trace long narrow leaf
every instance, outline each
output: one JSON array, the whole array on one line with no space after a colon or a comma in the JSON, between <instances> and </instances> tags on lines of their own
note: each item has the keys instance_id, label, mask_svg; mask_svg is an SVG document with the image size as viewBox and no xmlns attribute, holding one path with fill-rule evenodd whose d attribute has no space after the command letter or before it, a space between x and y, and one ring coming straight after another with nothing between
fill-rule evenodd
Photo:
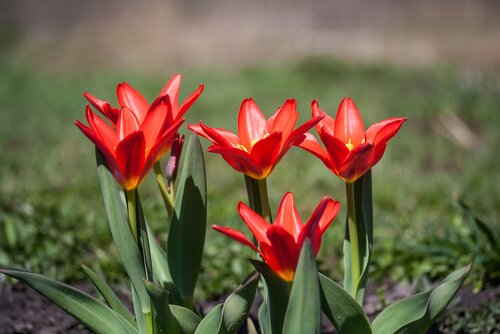
<instances>
[{"instance_id":1,"label":"long narrow leaf","mask_svg":"<svg viewBox=\"0 0 500 334\"><path fill-rule=\"evenodd\" d=\"M257 271L261 274L264 279L265 284L263 297L264 301L259 312L259 320L263 321L261 327L264 331L272 333L282 333L283 325L287 309L290 292L290 284L284 281L277 275L273 271L266 263L255 260L250 260L250 261Z\"/></svg>"},{"instance_id":2,"label":"long narrow leaf","mask_svg":"<svg viewBox=\"0 0 500 334\"><path fill-rule=\"evenodd\" d=\"M453 298L463 283L470 270L470 265L457 270L446 277L441 284L434 288L422 293L405 298L394 303L385 309L373 322L372 327L374 334L400 333L411 334L423 334L434 322L446 308Z\"/></svg>"},{"instance_id":3,"label":"long narrow leaf","mask_svg":"<svg viewBox=\"0 0 500 334\"><path fill-rule=\"evenodd\" d=\"M105 281L103 278L98 275L88 267L82 264L82 268L93 283L99 292L103 297L111 308L125 319L134 326L136 325L134 316L130 312L124 305L114 292Z\"/></svg>"},{"instance_id":4,"label":"long narrow leaf","mask_svg":"<svg viewBox=\"0 0 500 334\"><path fill-rule=\"evenodd\" d=\"M107 168L105 161L101 153L96 148L96 153L97 171L105 204L106 211L109 225L116 248L122 264L136 291L141 304L142 312L147 314L150 310L149 297L144 286L143 281L146 277L140 253L129 227L126 209L121 197L116 183L112 175Z\"/></svg>"},{"instance_id":5,"label":"long narrow leaf","mask_svg":"<svg viewBox=\"0 0 500 334\"><path fill-rule=\"evenodd\" d=\"M321 311L320 292L318 276L315 258L310 240L306 239L301 251L291 291L283 328L283 333L292 334L302 334L306 333L311 334L317 334L321 333Z\"/></svg>"},{"instance_id":6,"label":"long narrow leaf","mask_svg":"<svg viewBox=\"0 0 500 334\"><path fill-rule=\"evenodd\" d=\"M174 210L168 237L167 253L169 268L173 281L178 290L183 301L183 305L189 308L193 307L193 294L200 269L206 229L206 205L207 201L206 178L202 147L196 135L191 135L185 154L182 171L175 200Z\"/></svg>"},{"instance_id":7,"label":"long narrow leaf","mask_svg":"<svg viewBox=\"0 0 500 334\"><path fill-rule=\"evenodd\" d=\"M210 311L202 320L196 329L195 334L219 334L220 329L223 328L222 323L222 314L223 304L219 304Z\"/></svg>"},{"instance_id":8,"label":"long narrow leaf","mask_svg":"<svg viewBox=\"0 0 500 334\"><path fill-rule=\"evenodd\" d=\"M260 275L254 272L242 285L227 298L224 304L222 313L223 321L221 325L225 327L225 333L232 334L237 332L247 317L254 300L258 285Z\"/></svg>"},{"instance_id":9,"label":"long narrow leaf","mask_svg":"<svg viewBox=\"0 0 500 334\"><path fill-rule=\"evenodd\" d=\"M322 305L322 310L340 334L359 333L367 334L371 333L370 325L365 313L361 306L342 287L324 275L320 273L319 277L321 285Z\"/></svg>"},{"instance_id":10,"label":"long narrow leaf","mask_svg":"<svg viewBox=\"0 0 500 334\"><path fill-rule=\"evenodd\" d=\"M63 310L77 319L88 328L98 334L138 334L137 329L106 305L94 298L68 285L50 279L42 275L23 270L8 268L1 268L0 272L4 274L19 280L25 283L44 296Z\"/></svg>"}]
</instances>

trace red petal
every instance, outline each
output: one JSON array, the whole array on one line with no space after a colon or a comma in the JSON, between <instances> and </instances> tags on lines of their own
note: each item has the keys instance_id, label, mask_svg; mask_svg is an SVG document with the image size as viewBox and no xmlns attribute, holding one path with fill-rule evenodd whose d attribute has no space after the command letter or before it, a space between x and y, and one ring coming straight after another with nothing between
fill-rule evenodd
<instances>
[{"instance_id":1,"label":"red petal","mask_svg":"<svg viewBox=\"0 0 500 334\"><path fill-rule=\"evenodd\" d=\"M251 248L262 255L261 251L240 231L233 229L216 225L212 225L212 229L213 229L247 246Z\"/></svg>"},{"instance_id":2,"label":"red petal","mask_svg":"<svg viewBox=\"0 0 500 334\"><path fill-rule=\"evenodd\" d=\"M252 141L262 139L267 132L266 123L265 117L254 101L253 99L245 99L242 103L238 117L238 132L239 140L240 144L244 146L250 150Z\"/></svg>"},{"instance_id":3,"label":"red petal","mask_svg":"<svg viewBox=\"0 0 500 334\"><path fill-rule=\"evenodd\" d=\"M169 114L171 119L172 109L169 96L165 95L155 100L152 105L142 123L141 128L144 133L146 140L146 148L152 148L159 136L161 132L167 124L167 121L171 121L168 124L172 124L172 120L169 119Z\"/></svg>"},{"instance_id":4,"label":"red petal","mask_svg":"<svg viewBox=\"0 0 500 334\"><path fill-rule=\"evenodd\" d=\"M83 95L91 104L92 106L98 110L107 118L113 123L116 123L118 118L119 112L119 110L115 108L111 107L111 105L107 102L99 99L84 91Z\"/></svg>"},{"instance_id":5,"label":"red petal","mask_svg":"<svg viewBox=\"0 0 500 334\"><path fill-rule=\"evenodd\" d=\"M127 107L123 107L120 114L117 125L118 129L117 129L119 140L122 140L130 134L134 132L139 130L140 124L134 113Z\"/></svg>"},{"instance_id":6,"label":"red petal","mask_svg":"<svg viewBox=\"0 0 500 334\"><path fill-rule=\"evenodd\" d=\"M338 174L344 181L349 182L353 182L367 172L373 165L371 162L371 158L373 155L373 145L369 143L365 143L356 147L352 150L347 158L342 163L338 168Z\"/></svg>"},{"instance_id":7,"label":"red petal","mask_svg":"<svg viewBox=\"0 0 500 334\"><path fill-rule=\"evenodd\" d=\"M200 126L207 136L207 138L211 140L216 144L224 146L238 147L238 137L234 134L226 130L218 128L213 128L206 126L200 121Z\"/></svg>"},{"instance_id":8,"label":"red petal","mask_svg":"<svg viewBox=\"0 0 500 334\"><path fill-rule=\"evenodd\" d=\"M269 171L262 170L261 167L250 154L243 150L242 149L215 144L208 148L209 152L221 154L222 158L232 167L239 172L250 176L256 179L260 179L264 177L263 175L267 175Z\"/></svg>"},{"instance_id":9,"label":"red petal","mask_svg":"<svg viewBox=\"0 0 500 334\"><path fill-rule=\"evenodd\" d=\"M283 106L279 108L276 112L267 122L267 130L270 132L280 132L283 134L283 138L287 138L292 132L298 118L299 113L296 110L296 103L295 99L288 99Z\"/></svg>"},{"instance_id":10,"label":"red petal","mask_svg":"<svg viewBox=\"0 0 500 334\"><path fill-rule=\"evenodd\" d=\"M321 147L314 136L310 133L306 133L299 138L294 144L303 149L313 154L321 160L327 167L331 169L332 167L328 154L325 149Z\"/></svg>"},{"instance_id":11,"label":"red petal","mask_svg":"<svg viewBox=\"0 0 500 334\"><path fill-rule=\"evenodd\" d=\"M313 118L301 125L291 133L289 137L284 140L286 140L284 146L288 146L288 147L294 144L296 140L313 127L319 122L323 119L324 115L322 115Z\"/></svg>"},{"instance_id":12,"label":"red petal","mask_svg":"<svg viewBox=\"0 0 500 334\"><path fill-rule=\"evenodd\" d=\"M87 106L86 113L87 120L90 126L94 132L107 147L112 148L116 147L118 143L118 138L116 134L112 128L103 120L98 116L91 111L89 106Z\"/></svg>"},{"instance_id":13,"label":"red petal","mask_svg":"<svg viewBox=\"0 0 500 334\"><path fill-rule=\"evenodd\" d=\"M141 124L149 108L149 104L144 97L127 83L123 82L117 86L117 95L119 104L122 108L126 107L132 110L139 122Z\"/></svg>"},{"instance_id":14,"label":"red petal","mask_svg":"<svg viewBox=\"0 0 500 334\"><path fill-rule=\"evenodd\" d=\"M372 143L376 146L385 144L389 140L398 132L402 125L406 120L406 118L392 118L374 124L367 129L366 134L366 138L367 142Z\"/></svg>"},{"instance_id":15,"label":"red petal","mask_svg":"<svg viewBox=\"0 0 500 334\"><path fill-rule=\"evenodd\" d=\"M295 242L298 242L298 237L303 226L302 221L299 215L295 206L293 194L288 191L282 199L278 209L277 215L274 224L282 226L287 232L289 234L294 237Z\"/></svg>"},{"instance_id":16,"label":"red petal","mask_svg":"<svg viewBox=\"0 0 500 334\"><path fill-rule=\"evenodd\" d=\"M243 221L244 221L255 237L259 244L271 244L267 236L267 231L271 225L260 216L242 202L239 202L238 206L238 210L239 214Z\"/></svg>"},{"instance_id":17,"label":"red petal","mask_svg":"<svg viewBox=\"0 0 500 334\"><path fill-rule=\"evenodd\" d=\"M280 156L282 136L280 132L275 132L264 138L256 142L252 148L250 154L257 163L259 168L263 170L265 175L263 175L259 178L265 178L272 170L276 164L279 160Z\"/></svg>"},{"instance_id":18,"label":"red petal","mask_svg":"<svg viewBox=\"0 0 500 334\"><path fill-rule=\"evenodd\" d=\"M122 185L126 190L128 190L136 188L142 180L142 175L145 175L144 171L145 155L145 139L142 131L137 131L132 133L122 140L118 145L115 152L115 157L123 176Z\"/></svg>"},{"instance_id":19,"label":"red petal","mask_svg":"<svg viewBox=\"0 0 500 334\"><path fill-rule=\"evenodd\" d=\"M327 205L320 219L319 226L321 235L323 234L333 221L335 219L339 212L340 208L340 202L336 201L332 199L328 199Z\"/></svg>"},{"instance_id":20,"label":"red petal","mask_svg":"<svg viewBox=\"0 0 500 334\"><path fill-rule=\"evenodd\" d=\"M325 131L332 136L334 135L335 121L335 120L326 114L319 106L318 100L314 100L311 105L312 113L312 117L317 117L322 115L325 117L316 125L316 129L318 132Z\"/></svg>"},{"instance_id":21,"label":"red petal","mask_svg":"<svg viewBox=\"0 0 500 334\"><path fill-rule=\"evenodd\" d=\"M300 249L293 237L286 232L280 225L271 225L270 226L267 232L267 236L270 241L270 244L261 244L262 251L264 254L267 264L279 275L286 281L290 281L293 279L300 253Z\"/></svg>"},{"instance_id":22,"label":"red petal","mask_svg":"<svg viewBox=\"0 0 500 334\"><path fill-rule=\"evenodd\" d=\"M323 143L330 158L331 166L332 164L332 169L337 170L338 168L348 156L350 152L344 143L337 138L331 136L325 132L320 132L320 136Z\"/></svg>"},{"instance_id":23,"label":"red petal","mask_svg":"<svg viewBox=\"0 0 500 334\"><path fill-rule=\"evenodd\" d=\"M147 153L146 169L148 169L158 160L170 149L172 145L176 135L180 127L184 121L184 119L179 119L173 124L157 138L154 144Z\"/></svg>"},{"instance_id":24,"label":"red petal","mask_svg":"<svg viewBox=\"0 0 500 334\"><path fill-rule=\"evenodd\" d=\"M189 95L184 101L178 110L174 117L178 118L183 116L187 110L191 107L198 98L203 91L204 90L204 86L205 85L201 84L200 85L197 90L196 90Z\"/></svg>"},{"instance_id":25,"label":"red petal","mask_svg":"<svg viewBox=\"0 0 500 334\"><path fill-rule=\"evenodd\" d=\"M314 253L316 256L319 251L321 244L321 233L320 224L324 213L327 207L328 202L329 198L325 196L320 202L303 227L299 236L298 240L298 244L302 245L306 238L310 238L313 248Z\"/></svg>"},{"instance_id":26,"label":"red petal","mask_svg":"<svg viewBox=\"0 0 500 334\"><path fill-rule=\"evenodd\" d=\"M355 146L360 145L365 138L365 134L364 127L361 117L353 101L349 98L344 98L339 106L335 121L334 136L345 144L349 142Z\"/></svg>"},{"instance_id":27,"label":"red petal","mask_svg":"<svg viewBox=\"0 0 500 334\"><path fill-rule=\"evenodd\" d=\"M176 75L172 76L165 86L164 86L159 95L162 96L167 94L169 95L172 102L172 107L176 114L177 113L178 107L178 100L179 90L181 82L182 76L181 78L181 74L174 74Z\"/></svg>"}]
</instances>

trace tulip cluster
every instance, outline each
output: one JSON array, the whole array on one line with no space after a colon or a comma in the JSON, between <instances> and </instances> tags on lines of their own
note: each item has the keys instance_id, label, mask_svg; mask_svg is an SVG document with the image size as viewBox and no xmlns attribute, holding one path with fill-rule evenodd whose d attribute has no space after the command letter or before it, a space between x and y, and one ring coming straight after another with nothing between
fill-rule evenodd
<instances>
[{"instance_id":1,"label":"tulip cluster","mask_svg":"<svg viewBox=\"0 0 500 334\"><path fill-rule=\"evenodd\" d=\"M394 303L370 323L362 307L373 246L373 227L371 170L383 156L389 140L397 134L406 118L402 117L383 120L365 129L359 112L351 98L342 100L334 119L321 110L317 101L312 102L312 118L296 127L299 114L294 99L288 99L270 118L266 118L253 99L243 99L237 121L238 134L200 122L187 127L193 132L186 148L180 131L184 115L202 93L204 86L200 85L182 104L178 103L181 78L179 74L172 77L151 104L126 82L117 86L118 108L85 92L87 125L77 120L76 125L96 146L97 169L110 229L122 264L130 280L134 312L129 312L103 278L84 265L84 270L106 303L66 285L25 270L0 267L0 272L23 281L79 320L92 331L101 334L195 334L236 333L246 322L248 333L257 334L255 320L262 334L321 333L322 312L340 333L385 334L406 332L423 333L444 310L462 284L470 268L462 268L451 274L437 287ZM257 258L250 260L255 269L226 300L204 316L195 307L194 292L201 266L207 221L207 186L203 151L197 135L212 141L209 152L218 154L236 171L244 175L249 203L237 203L237 211L254 238L250 238L240 230L213 224L211 228L254 250ZM295 145L319 158L328 169L345 183L347 214L344 244L344 283L340 285L317 271L316 260L323 237L339 212L341 203L325 195L304 224L297 210L292 192L284 195L273 220L267 193L267 180L285 155ZM169 221L167 242L164 246L155 238L145 217L139 194L139 186L153 168ZM258 292L263 296L257 317L247 317ZM171 152L165 170L160 165L162 157ZM104 119L92 111L92 107L103 115ZM177 172L183 155L182 169Z\"/></svg>"}]
</instances>

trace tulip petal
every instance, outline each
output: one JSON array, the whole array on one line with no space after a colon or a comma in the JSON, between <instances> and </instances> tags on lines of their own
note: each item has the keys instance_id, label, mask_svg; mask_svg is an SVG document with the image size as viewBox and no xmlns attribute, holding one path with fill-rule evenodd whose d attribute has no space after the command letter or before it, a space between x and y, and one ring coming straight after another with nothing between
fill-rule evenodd
<instances>
[{"instance_id":1,"label":"tulip petal","mask_svg":"<svg viewBox=\"0 0 500 334\"><path fill-rule=\"evenodd\" d=\"M300 247L295 241L293 237L289 234L279 225L270 225L267 231L267 237L271 243L267 244L261 244L262 252L264 253L267 264L280 276L287 281L292 281L300 253Z\"/></svg>"},{"instance_id":2,"label":"tulip petal","mask_svg":"<svg viewBox=\"0 0 500 334\"><path fill-rule=\"evenodd\" d=\"M172 102L172 109L176 111L178 110L178 98L180 86L182 78L181 74L174 74L176 75L172 76L166 84L161 91L159 95L162 96L167 94L169 95Z\"/></svg>"},{"instance_id":3,"label":"tulip petal","mask_svg":"<svg viewBox=\"0 0 500 334\"><path fill-rule=\"evenodd\" d=\"M272 170L277 162L278 162L281 149L280 145L282 140L282 133L276 132L256 142L252 148L250 154L255 161L257 162L258 166L261 170L266 171L262 177L266 177Z\"/></svg>"},{"instance_id":4,"label":"tulip petal","mask_svg":"<svg viewBox=\"0 0 500 334\"><path fill-rule=\"evenodd\" d=\"M345 144L350 143L355 146L357 146L361 144L365 138L365 132L363 122L355 104L350 98L344 98L339 106L335 121L334 136Z\"/></svg>"},{"instance_id":5,"label":"tulip petal","mask_svg":"<svg viewBox=\"0 0 500 334\"><path fill-rule=\"evenodd\" d=\"M376 146L385 144L389 140L398 132L402 125L406 120L406 118L390 118L374 124L367 129L366 134L366 138L367 142L372 143Z\"/></svg>"},{"instance_id":6,"label":"tulip petal","mask_svg":"<svg viewBox=\"0 0 500 334\"><path fill-rule=\"evenodd\" d=\"M332 136L334 135L335 121L335 120L325 113L319 106L318 100L314 100L311 105L312 112L312 116L314 117L318 117L319 116L324 115L324 118L316 125L316 129L318 132L322 131L326 131L327 132Z\"/></svg>"},{"instance_id":7,"label":"tulip petal","mask_svg":"<svg viewBox=\"0 0 500 334\"><path fill-rule=\"evenodd\" d=\"M135 131L120 141L116 149L115 154L116 160L119 166L123 176L122 185L126 190L135 189L142 179L145 160L145 139L142 131Z\"/></svg>"},{"instance_id":8,"label":"tulip petal","mask_svg":"<svg viewBox=\"0 0 500 334\"><path fill-rule=\"evenodd\" d=\"M261 179L266 173L250 154L243 150L239 148L230 147L222 146L216 144L211 146L208 150L209 152L221 154L222 158L232 167L239 172L250 176L256 179Z\"/></svg>"},{"instance_id":9,"label":"tulip petal","mask_svg":"<svg viewBox=\"0 0 500 334\"><path fill-rule=\"evenodd\" d=\"M138 120L132 110L126 107L123 107L120 113L117 125L118 137L119 135L119 140L122 140L130 134L139 130L140 124Z\"/></svg>"},{"instance_id":10,"label":"tulip petal","mask_svg":"<svg viewBox=\"0 0 500 334\"><path fill-rule=\"evenodd\" d=\"M331 170L332 166L328 154L325 149L322 148L317 141L317 139L310 133L306 133L299 137L294 144L299 147L311 153L317 157Z\"/></svg>"},{"instance_id":11,"label":"tulip petal","mask_svg":"<svg viewBox=\"0 0 500 334\"><path fill-rule=\"evenodd\" d=\"M304 225L298 238L298 244L302 245L306 237L310 239L313 247L314 254L316 255L319 251L321 244L321 234L320 223L322 220L323 215L327 207L327 205L330 199L325 196L320 202L317 206L313 212L310 217Z\"/></svg>"},{"instance_id":12,"label":"tulip petal","mask_svg":"<svg viewBox=\"0 0 500 334\"><path fill-rule=\"evenodd\" d=\"M298 138L308 131L323 119L324 115L320 115L309 120L294 130L286 140L284 147L293 145Z\"/></svg>"},{"instance_id":13,"label":"tulip petal","mask_svg":"<svg viewBox=\"0 0 500 334\"><path fill-rule=\"evenodd\" d=\"M283 138L287 138L292 132L298 118L299 113L296 110L296 103L295 99L288 99L283 106L279 108L276 112L267 122L267 129L270 133L275 132L280 132L283 134Z\"/></svg>"},{"instance_id":14,"label":"tulip petal","mask_svg":"<svg viewBox=\"0 0 500 334\"><path fill-rule=\"evenodd\" d=\"M164 154L170 149L172 145L176 135L180 127L184 121L184 119L179 119L172 124L167 130L162 133L160 138L157 138L154 144L147 153L147 158L145 172L147 172L152 166L152 164L161 158L163 154Z\"/></svg>"},{"instance_id":15,"label":"tulip petal","mask_svg":"<svg viewBox=\"0 0 500 334\"><path fill-rule=\"evenodd\" d=\"M83 95L89 102L91 105L99 111L107 118L113 123L115 124L117 121L119 113L119 109L114 108L107 102L99 99L84 91Z\"/></svg>"},{"instance_id":16,"label":"tulip petal","mask_svg":"<svg viewBox=\"0 0 500 334\"><path fill-rule=\"evenodd\" d=\"M349 155L350 151L343 142L336 137L331 136L325 132L320 132L319 134L328 154L329 154L331 165L332 163L333 170L337 170L338 168Z\"/></svg>"},{"instance_id":17,"label":"tulip petal","mask_svg":"<svg viewBox=\"0 0 500 334\"><path fill-rule=\"evenodd\" d=\"M319 225L321 234L321 236L335 219L338 214L340 210L340 202L330 199L327 203L327 205L320 219Z\"/></svg>"},{"instance_id":18,"label":"tulip petal","mask_svg":"<svg viewBox=\"0 0 500 334\"><path fill-rule=\"evenodd\" d=\"M182 117L186 112L196 101L203 91L204 89L204 85L200 84L197 90L193 91L184 101L175 114L175 108L174 111L174 117L177 118Z\"/></svg>"},{"instance_id":19,"label":"tulip petal","mask_svg":"<svg viewBox=\"0 0 500 334\"><path fill-rule=\"evenodd\" d=\"M132 110L139 122L141 124L149 108L149 105L145 98L137 91L127 83L123 82L117 86L117 95L119 104L122 108L126 107Z\"/></svg>"},{"instance_id":20,"label":"tulip petal","mask_svg":"<svg viewBox=\"0 0 500 334\"><path fill-rule=\"evenodd\" d=\"M240 201L238 205L238 210L239 214L242 219L246 224L253 234L260 245L266 244L270 245L270 241L267 236L267 231L270 226L272 226L259 215L250 208Z\"/></svg>"},{"instance_id":21,"label":"tulip petal","mask_svg":"<svg viewBox=\"0 0 500 334\"><path fill-rule=\"evenodd\" d=\"M298 242L298 237L303 226L302 221L299 215L295 206L293 194L288 191L282 199L278 209L277 215L274 224L278 225L284 228L287 232L289 234L294 237L295 242Z\"/></svg>"},{"instance_id":22,"label":"tulip petal","mask_svg":"<svg viewBox=\"0 0 500 334\"><path fill-rule=\"evenodd\" d=\"M344 181L349 182L353 182L369 170L373 165L370 158L373 153L373 145L369 143L365 143L356 147L352 150L347 158L339 165L338 170L338 174Z\"/></svg>"},{"instance_id":23,"label":"tulip petal","mask_svg":"<svg viewBox=\"0 0 500 334\"><path fill-rule=\"evenodd\" d=\"M263 256L260 250L240 231L230 228L224 227L217 225L212 225L212 229L225 235L249 247Z\"/></svg>"},{"instance_id":24,"label":"tulip petal","mask_svg":"<svg viewBox=\"0 0 500 334\"><path fill-rule=\"evenodd\" d=\"M86 113L86 117L90 127L94 132L107 147L111 148L115 147L118 143L118 137L114 130L103 120L101 118L91 111L89 106L87 106Z\"/></svg>"},{"instance_id":25,"label":"tulip petal","mask_svg":"<svg viewBox=\"0 0 500 334\"><path fill-rule=\"evenodd\" d=\"M206 126L200 121L200 126L206 135L206 137L211 140L216 144L223 146L238 147L238 143L239 139L235 134L226 130L219 128L213 128Z\"/></svg>"},{"instance_id":26,"label":"tulip petal","mask_svg":"<svg viewBox=\"0 0 500 334\"><path fill-rule=\"evenodd\" d=\"M169 95L164 95L155 100L151 106L141 125L141 128L145 136L147 148L152 148L159 136L161 132L167 124L172 124L171 114L172 112L172 107L170 101Z\"/></svg>"},{"instance_id":27,"label":"tulip petal","mask_svg":"<svg viewBox=\"0 0 500 334\"><path fill-rule=\"evenodd\" d=\"M253 99L245 99L242 103L238 117L238 132L239 140L240 144L244 146L249 150L251 149L252 143L255 139L256 140L262 139L267 132L266 123L265 117L259 108L256 104Z\"/></svg>"}]
</instances>

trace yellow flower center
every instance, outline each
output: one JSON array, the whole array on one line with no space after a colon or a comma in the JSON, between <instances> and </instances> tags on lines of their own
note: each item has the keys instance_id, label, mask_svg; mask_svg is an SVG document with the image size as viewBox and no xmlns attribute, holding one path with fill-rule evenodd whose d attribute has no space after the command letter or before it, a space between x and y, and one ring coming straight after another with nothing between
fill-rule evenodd
<instances>
[{"instance_id":1,"label":"yellow flower center","mask_svg":"<svg viewBox=\"0 0 500 334\"><path fill-rule=\"evenodd\" d=\"M346 146L349 150L350 152L354 147L354 146L351 142L351 138L349 138L348 143L345 144Z\"/></svg>"}]
</instances>

